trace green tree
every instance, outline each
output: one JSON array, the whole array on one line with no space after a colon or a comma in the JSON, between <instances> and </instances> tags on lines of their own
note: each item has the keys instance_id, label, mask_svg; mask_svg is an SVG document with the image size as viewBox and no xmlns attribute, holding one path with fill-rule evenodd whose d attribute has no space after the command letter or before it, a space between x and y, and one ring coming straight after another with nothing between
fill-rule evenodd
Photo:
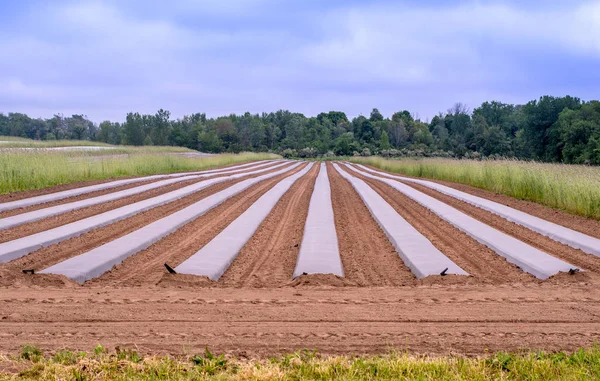
<instances>
[{"instance_id":1,"label":"green tree","mask_svg":"<svg viewBox=\"0 0 600 381\"><path fill-rule=\"evenodd\" d=\"M125 140L126 144L131 145L139 146L143 145L144 139L145 137L143 129L143 121L141 115L138 113L128 113L126 117L126 121L123 126Z\"/></svg>"},{"instance_id":2,"label":"green tree","mask_svg":"<svg viewBox=\"0 0 600 381\"><path fill-rule=\"evenodd\" d=\"M380 149L384 150L388 150L390 148L390 144L389 137L386 131L383 131L381 135L381 137L379 145Z\"/></svg>"}]
</instances>

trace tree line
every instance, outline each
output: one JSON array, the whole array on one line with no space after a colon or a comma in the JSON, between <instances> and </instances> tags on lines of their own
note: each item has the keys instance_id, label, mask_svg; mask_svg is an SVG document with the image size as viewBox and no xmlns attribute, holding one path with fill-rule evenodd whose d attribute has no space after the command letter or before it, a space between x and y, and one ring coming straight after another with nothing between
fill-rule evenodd
<instances>
[{"instance_id":1,"label":"tree line","mask_svg":"<svg viewBox=\"0 0 600 381\"><path fill-rule=\"evenodd\" d=\"M406 110L396 112L390 117L384 117L375 107L368 117L362 115L349 119L344 112L332 111L311 117L285 110L270 113L231 115L208 119L205 113L196 113L173 121L169 112L162 109L151 115L134 112L128 114L124 123L105 121L97 125L82 115L67 117L56 115L49 119L34 119L20 113L0 114L0 135L15 136L44 140L61 139L91 140L113 144L182 146L207 152L273 151L288 157L311 157L340 155L425 156L436 156L461 158L504 157L582 164L600 165L600 101L585 102L578 98L569 96L562 97L544 96L523 105L513 105L495 101L485 102L471 112L465 105L458 103L445 112L441 112L429 121L422 121Z\"/></svg>"}]
</instances>

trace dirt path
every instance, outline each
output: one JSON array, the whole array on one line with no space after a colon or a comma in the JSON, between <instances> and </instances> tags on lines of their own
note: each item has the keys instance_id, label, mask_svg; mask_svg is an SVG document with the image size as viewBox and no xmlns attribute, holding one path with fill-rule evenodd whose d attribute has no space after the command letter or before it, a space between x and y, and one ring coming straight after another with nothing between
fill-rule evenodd
<instances>
[{"instance_id":1,"label":"dirt path","mask_svg":"<svg viewBox=\"0 0 600 381\"><path fill-rule=\"evenodd\" d=\"M230 224L261 196L283 179L301 170L305 166L301 166L293 171L255 185L243 192L233 197L194 221L181 228L174 233L148 248L130 257L121 264L97 279L89 281L85 285L96 286L117 285L124 286L156 285L164 275L169 276L163 263L168 263L171 267L175 267L195 253Z\"/></svg>"},{"instance_id":2,"label":"dirt path","mask_svg":"<svg viewBox=\"0 0 600 381\"><path fill-rule=\"evenodd\" d=\"M250 356L278 354L303 349L316 349L325 353L380 353L394 349L413 353L478 355L499 350L517 351L526 349L573 350L581 346L591 346L600 339L600 294L596 286L575 286L567 290L563 286L456 286L452 288L420 287L326 289L227 289L179 290L150 289L122 290L109 289L43 290L1 290L0 303L0 352L17 352L22 345L34 343L44 349L90 350L100 343L112 351L115 346L134 349L143 353L177 354L202 352L206 346L216 352Z\"/></svg>"},{"instance_id":3,"label":"dirt path","mask_svg":"<svg viewBox=\"0 0 600 381\"><path fill-rule=\"evenodd\" d=\"M303 233L310 200L318 172L318 166L314 166L307 175L297 180L291 188L287 191L264 221L250 240L242 249L232 264L217 283L223 287L280 287L290 283L296 262Z\"/></svg>"}]
</instances>

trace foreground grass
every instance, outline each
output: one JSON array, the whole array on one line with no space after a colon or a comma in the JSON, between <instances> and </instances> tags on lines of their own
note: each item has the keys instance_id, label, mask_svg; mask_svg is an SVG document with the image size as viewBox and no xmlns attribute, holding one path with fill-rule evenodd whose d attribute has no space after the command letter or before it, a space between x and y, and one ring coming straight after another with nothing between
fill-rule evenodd
<instances>
[{"instance_id":1,"label":"foreground grass","mask_svg":"<svg viewBox=\"0 0 600 381\"><path fill-rule=\"evenodd\" d=\"M91 156L77 152L18 151L0 152L0 194L26 190L38 189L56 185L89 180L97 180L133 176L201 170L227 165L257 160L278 158L276 155L251 153L214 155L209 157L189 157L168 153L162 153L157 146L150 149L139 148L122 155L98 155Z\"/></svg>"},{"instance_id":2,"label":"foreground grass","mask_svg":"<svg viewBox=\"0 0 600 381\"><path fill-rule=\"evenodd\" d=\"M600 379L600 350L596 348L581 350L570 354L540 352L524 354L499 353L487 358L444 357L440 358L418 357L395 353L379 356L348 357L344 356L324 357L312 352L300 352L270 359L254 360L236 360L214 355L208 351L202 354L189 357L143 357L134 351L120 351L110 354L100 345L92 353L61 351L46 357L37 348L28 346L22 349L21 356L9 357L0 357L0 379L63 380L289 380L593 380Z\"/></svg>"},{"instance_id":3,"label":"foreground grass","mask_svg":"<svg viewBox=\"0 0 600 381\"><path fill-rule=\"evenodd\" d=\"M552 164L507 160L503 161L483 161L440 159L410 159L392 160L375 157L352 157L349 161L370 165L388 171L406 175L453 182L473 186L520 199L531 201L583 216L600 219L600 168L574 165Z\"/></svg>"}]
</instances>

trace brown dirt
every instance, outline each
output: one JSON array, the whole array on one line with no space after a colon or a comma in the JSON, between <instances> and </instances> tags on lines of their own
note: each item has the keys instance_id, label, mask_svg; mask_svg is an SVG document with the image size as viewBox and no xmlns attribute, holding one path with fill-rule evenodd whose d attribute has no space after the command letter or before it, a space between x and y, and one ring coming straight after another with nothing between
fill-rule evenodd
<instances>
[{"instance_id":1,"label":"brown dirt","mask_svg":"<svg viewBox=\"0 0 600 381\"><path fill-rule=\"evenodd\" d=\"M297 258L302 238L310 200L318 172L318 166L314 166L307 175L297 180L294 184L278 202L250 240L242 249L235 260L219 280L217 284L221 287L282 287L291 281Z\"/></svg>"},{"instance_id":2,"label":"brown dirt","mask_svg":"<svg viewBox=\"0 0 600 381\"><path fill-rule=\"evenodd\" d=\"M37 271L85 252L136 230L150 223L173 213L247 178L264 174L264 173L216 184L189 196L136 215L82 235L39 250L5 264L0 264L0 272L10 273L12 277L23 277L21 269L33 269Z\"/></svg>"},{"instance_id":3,"label":"brown dirt","mask_svg":"<svg viewBox=\"0 0 600 381\"><path fill-rule=\"evenodd\" d=\"M329 354L381 353L394 350L433 355L459 354L480 355L492 352L525 350L570 351L600 342L600 259L557 245L536 233L521 231L500 218L464 203L452 201L452 205L526 241L583 267L587 271L574 275L560 274L543 282L534 280L472 240L398 192L373 179L368 181L391 205L448 256L475 276L431 277L417 281L407 269L350 184L329 165L335 221L346 279L328 275L310 275L291 280L316 174L315 170L298 181L282 198L226 274L229 278L214 282L205 277L166 274L163 263L178 264L211 239L275 183L274 179L254 186L139 254L135 255L103 277L81 286L62 276L22 274L24 268L39 269L107 242L167 215L234 183L218 184L195 195L89 233L0 266L0 353L16 354L24 344L33 344L45 350L93 350L99 343L108 348L132 348L141 353L178 355L202 352L207 346L212 352L264 357L308 348Z\"/></svg>"},{"instance_id":4,"label":"brown dirt","mask_svg":"<svg viewBox=\"0 0 600 381\"><path fill-rule=\"evenodd\" d=\"M416 283L416 278L405 265L358 195L350 184L328 162L328 174L330 180L335 223L338 237L339 247L345 277L355 284L362 286L394 286L411 285Z\"/></svg>"},{"instance_id":5,"label":"brown dirt","mask_svg":"<svg viewBox=\"0 0 600 381\"><path fill-rule=\"evenodd\" d=\"M389 173L393 175L401 176L434 182L480 197L499 203L549 221L600 239L600 221L576 215L560 210L548 207L538 203L518 199L494 192L481 189L466 185L444 181L413 177L395 173ZM366 166L374 170L385 172L383 170L370 166Z\"/></svg>"},{"instance_id":6,"label":"brown dirt","mask_svg":"<svg viewBox=\"0 0 600 381\"><path fill-rule=\"evenodd\" d=\"M515 223L509 221L499 216L474 206L421 185L406 182L406 184L453 207L478 220L545 252L586 270L593 270L594 274L585 272L585 276L595 277L599 275L600 271L600 258L560 243ZM584 275L580 273L579 277L583 277Z\"/></svg>"},{"instance_id":7,"label":"brown dirt","mask_svg":"<svg viewBox=\"0 0 600 381\"><path fill-rule=\"evenodd\" d=\"M0 296L0 352L16 353L23 344L34 344L45 350L68 349L90 351L99 343L111 350L116 347L133 348L142 353L182 355L203 352L206 346L216 353L245 354L255 356L279 354L302 349L316 349L324 353L339 354L379 353L394 350L434 355L455 354L478 355L500 350L516 351L528 349L557 350L574 350L581 346L590 346L600 341L600 290L595 286L530 285L526 286L480 286L365 288L344 288L218 289L119 289L5 289Z\"/></svg>"},{"instance_id":8,"label":"brown dirt","mask_svg":"<svg viewBox=\"0 0 600 381\"><path fill-rule=\"evenodd\" d=\"M497 284L501 283L528 282L536 281L534 277L525 273L485 246L476 241L413 200L386 184L360 175L356 172L348 171L354 176L363 180L368 184L381 196L408 222L418 231L422 234L441 252L471 275L470 277L429 277L423 281L428 283L437 281L449 283L451 278L458 282L475 283L479 282Z\"/></svg>"},{"instance_id":9,"label":"brown dirt","mask_svg":"<svg viewBox=\"0 0 600 381\"><path fill-rule=\"evenodd\" d=\"M145 192L116 200L76 210L18 226L0 231L0 243L10 241L22 237L34 234L64 225L128 205L157 196L203 181L220 177L228 176L228 174L221 174L198 179L184 181L158 188ZM238 172L241 174L252 171L252 168L246 171Z\"/></svg>"},{"instance_id":10,"label":"brown dirt","mask_svg":"<svg viewBox=\"0 0 600 381\"><path fill-rule=\"evenodd\" d=\"M209 242L239 216L259 198L281 180L301 170L305 166L301 166L293 171L255 185L226 201L203 216L186 225L159 242L129 258L98 278L87 282L86 285L125 285L129 286L154 285L158 283L164 275L169 275L163 263L167 263L174 268L191 256ZM179 277L179 282L184 278Z\"/></svg>"}]
</instances>

